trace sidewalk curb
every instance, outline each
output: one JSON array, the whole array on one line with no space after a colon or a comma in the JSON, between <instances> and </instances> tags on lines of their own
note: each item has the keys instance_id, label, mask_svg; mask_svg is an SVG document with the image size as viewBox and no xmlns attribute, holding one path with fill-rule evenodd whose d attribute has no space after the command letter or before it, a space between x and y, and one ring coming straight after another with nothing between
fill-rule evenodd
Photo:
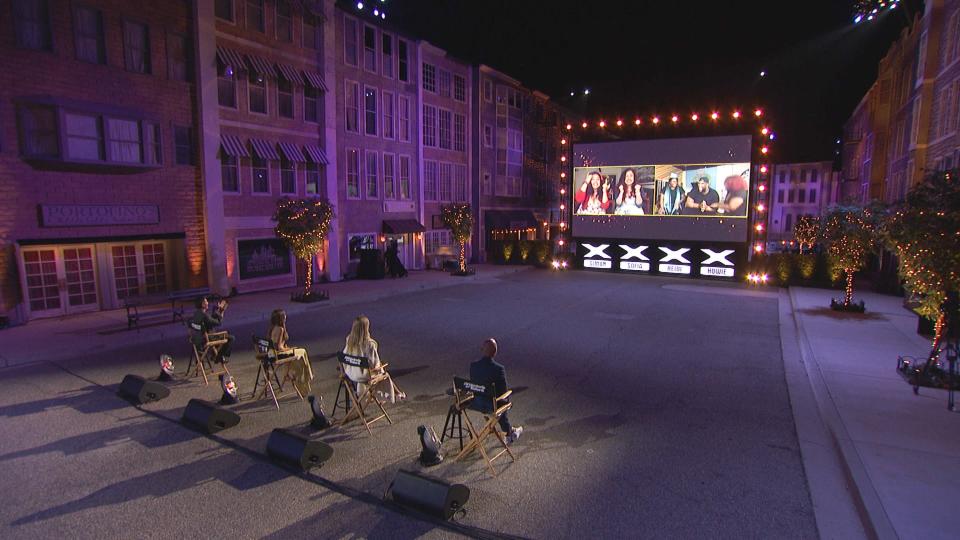
<instances>
[{"instance_id":1,"label":"sidewalk curb","mask_svg":"<svg viewBox=\"0 0 960 540\"><path fill-rule=\"evenodd\" d=\"M810 346L806 331L800 318L796 313L798 306L794 288L789 288L789 295L798 344L805 369L810 381L820 414L822 420L827 428L838 455L864 528L869 537L885 540L899 538L855 446L848 433L835 403L825 382L819 365Z\"/></svg>"}]
</instances>

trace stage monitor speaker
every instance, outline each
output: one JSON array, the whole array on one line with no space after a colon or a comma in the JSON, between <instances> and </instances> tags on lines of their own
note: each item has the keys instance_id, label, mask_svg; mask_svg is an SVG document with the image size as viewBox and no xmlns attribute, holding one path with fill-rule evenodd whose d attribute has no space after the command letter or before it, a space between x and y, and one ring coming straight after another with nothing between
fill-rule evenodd
<instances>
[{"instance_id":1,"label":"stage monitor speaker","mask_svg":"<svg viewBox=\"0 0 960 540\"><path fill-rule=\"evenodd\" d=\"M170 390L164 385L158 382L147 380L140 376L129 374L124 377L119 387L118 393L121 397L135 404L141 404L166 398L170 395Z\"/></svg>"},{"instance_id":2,"label":"stage monitor speaker","mask_svg":"<svg viewBox=\"0 0 960 540\"><path fill-rule=\"evenodd\" d=\"M287 429L279 429L272 430L267 443L267 454L274 460L305 471L320 465L332 457L334 449L329 445L321 441L311 440L305 436Z\"/></svg>"},{"instance_id":3,"label":"stage monitor speaker","mask_svg":"<svg viewBox=\"0 0 960 540\"><path fill-rule=\"evenodd\" d=\"M194 398L189 401L181 419L182 423L208 434L212 434L235 426L240 423L240 417L237 413L213 403Z\"/></svg>"},{"instance_id":4,"label":"stage monitor speaker","mask_svg":"<svg viewBox=\"0 0 960 540\"><path fill-rule=\"evenodd\" d=\"M435 517L448 520L457 512L463 508L469 499L470 491L467 486L460 484L450 484L439 479L411 471L399 470L391 489L394 502L398 504Z\"/></svg>"}]
</instances>

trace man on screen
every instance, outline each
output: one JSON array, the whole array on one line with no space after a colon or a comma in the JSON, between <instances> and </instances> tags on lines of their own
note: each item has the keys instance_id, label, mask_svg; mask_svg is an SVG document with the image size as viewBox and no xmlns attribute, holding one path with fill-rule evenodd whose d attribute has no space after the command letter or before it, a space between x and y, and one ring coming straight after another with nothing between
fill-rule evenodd
<instances>
[{"instance_id":1,"label":"man on screen","mask_svg":"<svg viewBox=\"0 0 960 540\"><path fill-rule=\"evenodd\" d=\"M659 207L657 213L665 215L680 215L684 199L686 194L680 185L677 173L671 173L669 177L667 186L663 189Z\"/></svg>"},{"instance_id":2,"label":"man on screen","mask_svg":"<svg viewBox=\"0 0 960 540\"><path fill-rule=\"evenodd\" d=\"M708 215L715 214L720 204L720 200L718 192L710 187L708 176L702 176L698 178L696 187L687 197L684 213L693 215L700 214L704 214Z\"/></svg>"}]
</instances>

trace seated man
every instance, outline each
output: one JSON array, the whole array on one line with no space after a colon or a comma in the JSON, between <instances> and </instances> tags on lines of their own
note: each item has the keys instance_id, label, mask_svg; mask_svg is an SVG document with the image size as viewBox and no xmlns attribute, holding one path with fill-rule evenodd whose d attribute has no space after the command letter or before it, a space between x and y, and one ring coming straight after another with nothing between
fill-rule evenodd
<instances>
[{"instance_id":1,"label":"seated man","mask_svg":"<svg viewBox=\"0 0 960 540\"><path fill-rule=\"evenodd\" d=\"M486 385L491 385L496 396L501 395L508 390L505 375L505 367L494 360L498 349L497 342L492 338L488 338L482 345L481 349L484 356L479 360L470 364L470 382ZM517 440L523 431L522 426L512 427L505 412L499 419L500 428L507 435L506 440L510 445ZM493 412L495 408L488 398L481 396L477 396L471 401L470 408L482 412L488 413Z\"/></svg>"},{"instance_id":2,"label":"seated man","mask_svg":"<svg viewBox=\"0 0 960 540\"><path fill-rule=\"evenodd\" d=\"M209 302L206 297L200 297L195 302L196 309L189 322L199 325L204 333L214 332L216 328L222 324L223 314L226 308L227 304L225 300L219 300L216 308L212 313L208 314ZM216 360L219 362L226 362L231 354L231 348L235 338L233 335L227 334L227 343L220 348L219 356ZM195 333L192 336L193 344L201 351L205 344L203 335Z\"/></svg>"}]
</instances>

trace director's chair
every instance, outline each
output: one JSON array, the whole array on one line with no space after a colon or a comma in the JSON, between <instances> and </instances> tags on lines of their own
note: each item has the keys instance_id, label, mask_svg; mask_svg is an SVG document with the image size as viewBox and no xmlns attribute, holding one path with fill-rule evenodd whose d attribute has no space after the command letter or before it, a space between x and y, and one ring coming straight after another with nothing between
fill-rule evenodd
<instances>
[{"instance_id":1,"label":"director's chair","mask_svg":"<svg viewBox=\"0 0 960 540\"><path fill-rule=\"evenodd\" d=\"M500 417L512 408L512 403L506 401L513 392L509 389L499 396L495 396L495 391L492 385L479 384L459 377L454 377L454 395L455 403L461 406L462 415L466 422L467 429L470 434L470 440L454 459L455 462L465 457L475 450L479 451L492 475L496 477L497 473L492 463L506 452L515 463L516 459L505 440L504 435L500 430L498 424ZM491 457L484 445L485 439L492 434L503 448ZM482 414L484 422L481 429L477 430L466 411L473 410ZM474 400L478 397L483 397L489 400L493 407L491 411L478 410Z\"/></svg>"},{"instance_id":2,"label":"director's chair","mask_svg":"<svg viewBox=\"0 0 960 540\"><path fill-rule=\"evenodd\" d=\"M202 376L206 386L208 382L208 375L213 376L221 374L230 374L225 362L220 362L222 370L217 370L213 367L220 355L221 350L228 342L228 332L224 331L216 332L206 332L202 324L194 322L187 322L188 338L193 354L187 367L186 375L190 377ZM194 367L194 375L190 375L191 367Z\"/></svg>"},{"instance_id":3,"label":"director's chair","mask_svg":"<svg viewBox=\"0 0 960 540\"><path fill-rule=\"evenodd\" d=\"M375 372L370 370L368 358L350 355L340 352L338 356L339 385L331 417L335 418L338 407L343 409L345 416L340 422L341 426L348 423L355 412L369 433L373 435L369 426L379 420L384 418L391 424L393 423L373 389L380 383L391 380L385 369L388 364L381 364L379 370ZM349 377L346 370L348 366L365 370L369 379L361 381L355 381ZM381 414L373 418L368 419L367 415L370 414L364 407L373 404L380 410ZM362 391L358 391L358 383L366 386ZM341 402L341 391L344 395Z\"/></svg>"},{"instance_id":4,"label":"director's chair","mask_svg":"<svg viewBox=\"0 0 960 540\"><path fill-rule=\"evenodd\" d=\"M273 341L253 335L252 339L257 360L259 364L256 380L251 397L255 400L264 399L269 395L279 411L279 405L278 398L285 396L283 389L284 383L290 382L299 398L303 401L304 397L295 384L295 377L291 370L292 364L298 360L293 351L285 352L278 351ZM259 397L257 397L257 389L262 381L264 387ZM284 370L282 378L277 374L277 367L282 367Z\"/></svg>"}]
</instances>

